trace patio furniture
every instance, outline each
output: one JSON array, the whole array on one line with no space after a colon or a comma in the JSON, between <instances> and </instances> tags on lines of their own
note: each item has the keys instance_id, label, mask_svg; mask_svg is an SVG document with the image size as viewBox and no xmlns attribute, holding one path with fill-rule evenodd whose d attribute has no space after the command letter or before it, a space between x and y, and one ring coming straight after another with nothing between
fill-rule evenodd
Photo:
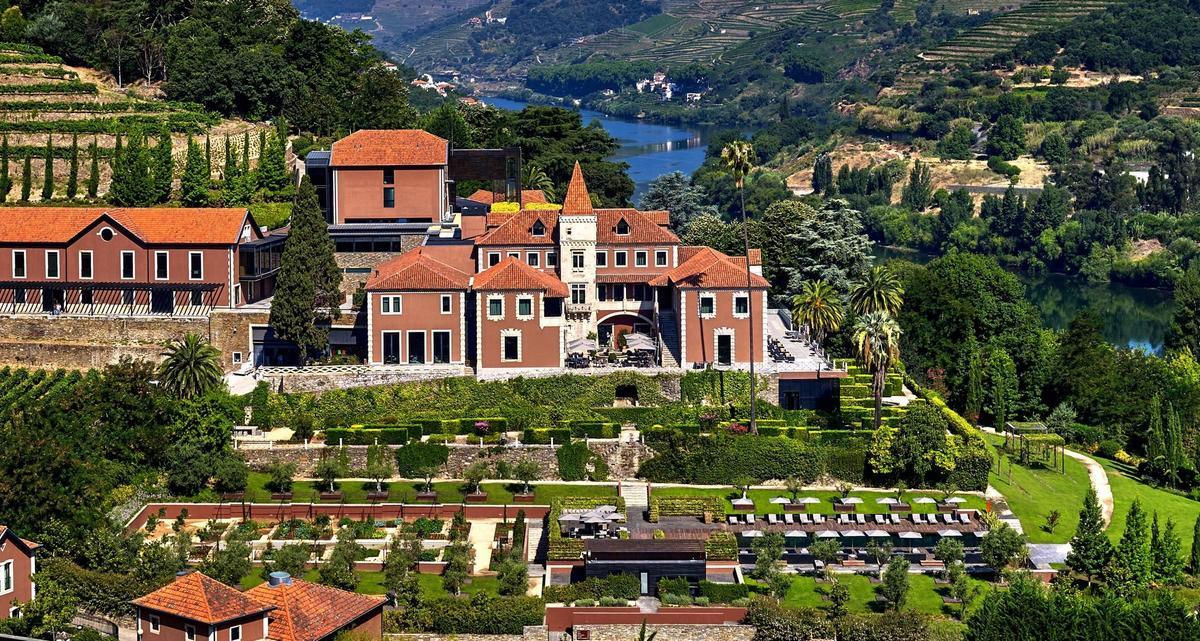
<instances>
[{"instance_id":1,"label":"patio furniture","mask_svg":"<svg viewBox=\"0 0 1200 641\"><path fill-rule=\"evenodd\" d=\"M955 519L953 514L946 513L942 515L944 523L952 525L956 523L956 519Z\"/></svg>"},{"instance_id":2,"label":"patio furniture","mask_svg":"<svg viewBox=\"0 0 1200 641\"><path fill-rule=\"evenodd\" d=\"M753 513L745 514L745 519L747 524L753 525L756 521L756 517Z\"/></svg>"},{"instance_id":3,"label":"patio furniture","mask_svg":"<svg viewBox=\"0 0 1200 641\"><path fill-rule=\"evenodd\" d=\"M855 522L858 524L866 524L866 515L860 513L854 515Z\"/></svg>"},{"instance_id":4,"label":"patio furniture","mask_svg":"<svg viewBox=\"0 0 1200 641\"><path fill-rule=\"evenodd\" d=\"M901 521L900 515L896 514L889 514L888 516L891 524L900 525Z\"/></svg>"},{"instance_id":5,"label":"patio furniture","mask_svg":"<svg viewBox=\"0 0 1200 641\"><path fill-rule=\"evenodd\" d=\"M767 520L769 524L774 525L780 524L775 513L769 513L767 516Z\"/></svg>"},{"instance_id":6,"label":"patio furniture","mask_svg":"<svg viewBox=\"0 0 1200 641\"><path fill-rule=\"evenodd\" d=\"M728 515L728 524L733 525L740 524L740 519L738 515L734 515L730 514L732 515Z\"/></svg>"},{"instance_id":7,"label":"patio furniture","mask_svg":"<svg viewBox=\"0 0 1200 641\"><path fill-rule=\"evenodd\" d=\"M815 524L824 524L826 520L825 516L821 514L812 515L814 525Z\"/></svg>"},{"instance_id":8,"label":"patio furniture","mask_svg":"<svg viewBox=\"0 0 1200 641\"><path fill-rule=\"evenodd\" d=\"M939 530L938 535L942 537L960 537L963 535L958 530L946 529L944 530Z\"/></svg>"},{"instance_id":9,"label":"patio furniture","mask_svg":"<svg viewBox=\"0 0 1200 641\"><path fill-rule=\"evenodd\" d=\"M844 514L839 514L837 520L838 524L847 525L851 523L849 514L842 513Z\"/></svg>"},{"instance_id":10,"label":"patio furniture","mask_svg":"<svg viewBox=\"0 0 1200 641\"><path fill-rule=\"evenodd\" d=\"M792 525L795 523L794 516L786 512L783 516L783 522L788 525Z\"/></svg>"},{"instance_id":11,"label":"patio furniture","mask_svg":"<svg viewBox=\"0 0 1200 641\"><path fill-rule=\"evenodd\" d=\"M810 519L810 515L806 513L801 513L796 516L797 520L801 524L807 525L813 523Z\"/></svg>"},{"instance_id":12,"label":"patio furniture","mask_svg":"<svg viewBox=\"0 0 1200 641\"><path fill-rule=\"evenodd\" d=\"M924 524L924 515L920 513L913 513L912 516L912 520L914 524Z\"/></svg>"},{"instance_id":13,"label":"patio furniture","mask_svg":"<svg viewBox=\"0 0 1200 641\"><path fill-rule=\"evenodd\" d=\"M762 537L763 535L762 531L756 530L748 530L741 532L741 536L748 538L755 538Z\"/></svg>"},{"instance_id":14,"label":"patio furniture","mask_svg":"<svg viewBox=\"0 0 1200 641\"><path fill-rule=\"evenodd\" d=\"M875 514L873 519L876 524L885 524L885 516L881 514Z\"/></svg>"},{"instance_id":15,"label":"patio furniture","mask_svg":"<svg viewBox=\"0 0 1200 641\"><path fill-rule=\"evenodd\" d=\"M970 524L971 520L969 514L965 512L960 512L958 515L958 519L959 523L964 524Z\"/></svg>"}]
</instances>

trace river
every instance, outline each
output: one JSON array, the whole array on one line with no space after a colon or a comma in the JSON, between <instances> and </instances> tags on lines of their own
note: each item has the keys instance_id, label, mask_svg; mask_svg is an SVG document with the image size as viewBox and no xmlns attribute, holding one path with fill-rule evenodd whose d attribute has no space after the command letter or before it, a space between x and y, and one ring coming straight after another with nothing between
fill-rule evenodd
<instances>
[{"instance_id":1,"label":"river","mask_svg":"<svg viewBox=\"0 0 1200 641\"><path fill-rule=\"evenodd\" d=\"M679 171L689 176L702 164L705 158L707 143L707 132L702 129L685 128L636 120L626 120L608 116L594 110L580 109L580 113L585 125L597 119L604 129L618 141L620 147L611 160L629 163L629 174L635 184L633 202L637 203L651 181L663 174ZM506 110L520 110L527 106L525 102L500 98L487 97L482 99L484 103Z\"/></svg>"},{"instance_id":2,"label":"river","mask_svg":"<svg viewBox=\"0 0 1200 641\"><path fill-rule=\"evenodd\" d=\"M1119 284L1093 284L1084 279L1057 274L1037 276L1017 274L1025 285L1028 298L1040 312L1045 326L1063 330L1075 315L1086 309L1099 310L1105 338L1115 345L1154 352L1160 352L1174 311L1171 293L1162 290L1132 287ZM611 117L599 112L583 109L581 113L585 124L597 119L621 146L611 159L628 162L629 173L636 185L634 200L635 204L650 181L663 174L678 171L690 176L704 161L707 143L707 131ZM933 257L924 254L879 248L876 253L879 258L902 258L925 263ZM526 106L525 102L489 97L484 102L503 109L520 110Z\"/></svg>"}]
</instances>

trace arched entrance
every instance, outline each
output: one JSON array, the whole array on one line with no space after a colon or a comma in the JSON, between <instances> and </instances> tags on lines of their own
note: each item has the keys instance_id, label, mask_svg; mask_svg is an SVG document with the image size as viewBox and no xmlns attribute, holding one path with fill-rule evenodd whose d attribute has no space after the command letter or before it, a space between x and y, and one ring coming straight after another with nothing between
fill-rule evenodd
<instances>
[{"instance_id":1,"label":"arched entrance","mask_svg":"<svg viewBox=\"0 0 1200 641\"><path fill-rule=\"evenodd\" d=\"M597 345L615 348L623 347L623 342L620 338L621 335L636 332L655 338L656 334L653 324L649 319L637 314L623 313L616 313L599 320L597 327Z\"/></svg>"}]
</instances>

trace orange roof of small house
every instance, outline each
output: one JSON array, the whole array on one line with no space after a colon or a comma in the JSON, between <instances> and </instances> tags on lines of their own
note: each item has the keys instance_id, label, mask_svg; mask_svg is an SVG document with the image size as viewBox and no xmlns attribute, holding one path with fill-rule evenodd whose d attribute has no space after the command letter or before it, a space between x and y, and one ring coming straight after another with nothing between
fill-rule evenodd
<instances>
[{"instance_id":1,"label":"orange roof of small house","mask_svg":"<svg viewBox=\"0 0 1200 641\"><path fill-rule=\"evenodd\" d=\"M269 636L276 641L321 641L375 610L384 607L384 599L354 593L293 578L284 583L273 585L264 582L247 591L245 595L258 602L272 606L273 610L270 614Z\"/></svg>"},{"instance_id":2,"label":"orange roof of small house","mask_svg":"<svg viewBox=\"0 0 1200 641\"><path fill-rule=\"evenodd\" d=\"M576 161L566 194L563 200L562 215L587 215L593 213L593 208L588 190L585 182L580 164Z\"/></svg>"},{"instance_id":3,"label":"orange roof of small house","mask_svg":"<svg viewBox=\"0 0 1200 641\"><path fill-rule=\"evenodd\" d=\"M188 620L208 624L214 624L242 618L270 611L275 606L253 599L247 594L226 585L199 572L192 572L176 578L172 583L131 602L138 606L175 615Z\"/></svg>"},{"instance_id":4,"label":"orange roof of small house","mask_svg":"<svg viewBox=\"0 0 1200 641\"><path fill-rule=\"evenodd\" d=\"M27 554L40 547L40 544L18 537L11 529L4 525L0 525L0 547L2 547L4 539L10 537L15 541L18 542L21 547L24 547Z\"/></svg>"},{"instance_id":5,"label":"orange roof of small house","mask_svg":"<svg viewBox=\"0 0 1200 641\"><path fill-rule=\"evenodd\" d=\"M700 247L688 252L688 257L680 265L650 282L651 286L663 286L673 283L679 286L709 289L747 288L747 278L744 257L730 257L709 247ZM751 287L765 289L771 286L761 275L750 274Z\"/></svg>"},{"instance_id":6,"label":"orange roof of small house","mask_svg":"<svg viewBox=\"0 0 1200 641\"><path fill-rule=\"evenodd\" d=\"M0 209L0 243L47 244L64 244L70 242L102 218L106 218L146 244L217 245L232 245L238 242L244 225L250 217L246 208L91 208L43 207L15 207Z\"/></svg>"},{"instance_id":7,"label":"orange roof of small house","mask_svg":"<svg viewBox=\"0 0 1200 641\"><path fill-rule=\"evenodd\" d=\"M498 194L490 190L480 189L471 194L467 199L478 203L490 205L503 200L503 196L499 201L496 197ZM530 190L522 190L521 195L521 204L530 203L548 203L545 194L542 190L532 189Z\"/></svg>"},{"instance_id":8,"label":"orange roof of small house","mask_svg":"<svg viewBox=\"0 0 1200 641\"><path fill-rule=\"evenodd\" d=\"M488 225L495 227L476 240L477 246L517 246L540 245L556 245L555 236L558 223L559 213L554 211L534 210L525 210L515 213L488 214ZM533 229L538 220L545 228L541 236L534 235Z\"/></svg>"},{"instance_id":9,"label":"orange roof of small house","mask_svg":"<svg viewBox=\"0 0 1200 641\"><path fill-rule=\"evenodd\" d=\"M335 142L331 149L330 166L337 167L435 166L448 164L448 142L444 139L422 130L360 130Z\"/></svg>"},{"instance_id":10,"label":"orange roof of small house","mask_svg":"<svg viewBox=\"0 0 1200 641\"><path fill-rule=\"evenodd\" d=\"M620 208L616 209L594 209L597 219L597 244L679 244L679 239L674 233L658 224L653 217L656 212L643 212L630 208ZM617 233L617 225L624 218L629 228L629 233L622 235Z\"/></svg>"},{"instance_id":11,"label":"orange roof of small house","mask_svg":"<svg viewBox=\"0 0 1200 641\"><path fill-rule=\"evenodd\" d=\"M543 291L548 295L554 297L566 297L570 294L566 285L553 275L540 271L513 257L506 257L500 262L475 276L472 287L476 290L487 291Z\"/></svg>"},{"instance_id":12,"label":"orange roof of small house","mask_svg":"<svg viewBox=\"0 0 1200 641\"><path fill-rule=\"evenodd\" d=\"M424 253L420 247L377 265L366 282L365 289L373 291L444 291L468 289L470 279L469 275Z\"/></svg>"}]
</instances>

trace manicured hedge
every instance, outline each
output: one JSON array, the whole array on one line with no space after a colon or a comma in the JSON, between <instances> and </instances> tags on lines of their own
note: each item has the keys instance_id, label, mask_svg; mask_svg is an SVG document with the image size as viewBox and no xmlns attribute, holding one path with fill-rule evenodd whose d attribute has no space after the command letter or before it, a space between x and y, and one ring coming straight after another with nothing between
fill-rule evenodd
<instances>
[{"instance_id":1,"label":"manicured hedge","mask_svg":"<svg viewBox=\"0 0 1200 641\"><path fill-rule=\"evenodd\" d=\"M384 632L390 633L407 632L425 632L446 635L522 635L525 627L542 625L544 617L544 600L532 597L494 597L483 594L478 594L470 598L445 597L420 601L414 612L400 609L384 611Z\"/></svg>"},{"instance_id":2,"label":"manicured hedge","mask_svg":"<svg viewBox=\"0 0 1200 641\"><path fill-rule=\"evenodd\" d=\"M424 470L428 468L438 468L448 462L449 448L443 444L412 441L395 451L397 473L402 477L419 478Z\"/></svg>"},{"instance_id":3,"label":"manicured hedge","mask_svg":"<svg viewBox=\"0 0 1200 641\"><path fill-rule=\"evenodd\" d=\"M498 432L507 431L508 427L508 423L507 419L500 417L477 417L475 418L463 418L458 420L458 427L460 434L471 434L475 433L475 424L482 421L487 422L492 433Z\"/></svg>"},{"instance_id":4,"label":"manicured hedge","mask_svg":"<svg viewBox=\"0 0 1200 641\"><path fill-rule=\"evenodd\" d=\"M727 484L730 480L744 476L755 482L794 476L804 483L812 483L824 472L821 448L792 439L773 437L759 437L753 438L723 435L707 436L693 436L667 432L647 441L656 452L656 456L642 463L637 476L655 482L670 482L700 484Z\"/></svg>"},{"instance_id":5,"label":"manicured hedge","mask_svg":"<svg viewBox=\"0 0 1200 641\"><path fill-rule=\"evenodd\" d=\"M730 561L738 559L739 549L735 535L731 532L723 531L714 531L707 539L705 544L706 556L708 560L725 560Z\"/></svg>"},{"instance_id":6,"label":"manicured hedge","mask_svg":"<svg viewBox=\"0 0 1200 641\"><path fill-rule=\"evenodd\" d=\"M735 584L717 583L705 580L699 581L698 590L699 596L706 597L713 603L728 604L738 599L749 597L750 593L749 585L743 584Z\"/></svg>"},{"instance_id":7,"label":"manicured hedge","mask_svg":"<svg viewBox=\"0 0 1200 641\"><path fill-rule=\"evenodd\" d=\"M610 439L619 437L621 426L614 423L598 422L570 422L570 429L571 435L576 438L583 438Z\"/></svg>"},{"instance_id":8,"label":"manicured hedge","mask_svg":"<svg viewBox=\"0 0 1200 641\"><path fill-rule=\"evenodd\" d=\"M53 82L20 85L0 85L0 94L8 94L12 95L23 94L35 95L48 94L95 94L99 91L94 84L75 81ZM6 62L1 55L0 62ZM18 63L27 61L14 61Z\"/></svg>"},{"instance_id":9,"label":"manicured hedge","mask_svg":"<svg viewBox=\"0 0 1200 641\"><path fill-rule=\"evenodd\" d=\"M725 514L725 505L723 500L719 497L708 495L699 495L695 496L669 496L659 497L651 496L648 508L648 521L653 522L658 522L662 516L693 516L700 517L707 513L720 518Z\"/></svg>"},{"instance_id":10,"label":"manicured hedge","mask_svg":"<svg viewBox=\"0 0 1200 641\"><path fill-rule=\"evenodd\" d=\"M564 428L544 428L542 429L527 429L522 432L521 442L528 445L546 445L551 444L552 438L555 445L561 445L571 443L571 430Z\"/></svg>"},{"instance_id":11,"label":"manicured hedge","mask_svg":"<svg viewBox=\"0 0 1200 641\"><path fill-rule=\"evenodd\" d=\"M640 579L636 575L616 573L603 578L597 577L588 577L583 581L568 585L548 585L543 590L543 598L550 603L568 603L581 599L599 600L606 597L628 600L637 599L640 595Z\"/></svg>"},{"instance_id":12,"label":"manicured hedge","mask_svg":"<svg viewBox=\"0 0 1200 641\"><path fill-rule=\"evenodd\" d=\"M412 433L420 434L420 428L415 426L388 425L390 426L364 426L347 429L341 428L325 429L326 443L332 445L340 444L349 445L371 445L375 443L393 445L402 445L412 440Z\"/></svg>"}]
</instances>

